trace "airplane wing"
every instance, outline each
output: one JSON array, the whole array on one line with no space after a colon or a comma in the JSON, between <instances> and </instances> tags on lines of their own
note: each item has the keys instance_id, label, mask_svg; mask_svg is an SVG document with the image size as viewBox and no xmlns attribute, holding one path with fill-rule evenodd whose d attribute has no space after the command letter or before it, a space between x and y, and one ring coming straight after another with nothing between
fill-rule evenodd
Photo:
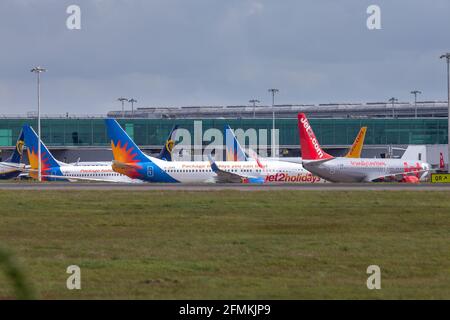
<instances>
[{"instance_id":1,"label":"airplane wing","mask_svg":"<svg viewBox=\"0 0 450 320\"><path fill-rule=\"evenodd\" d=\"M66 176L54 175L42 175L42 178L49 178L62 181L64 180L68 180L72 182L80 181L97 182L108 182L127 183L124 181L117 181L105 179L98 178L84 177L72 176L64 175ZM136 179L135 178L136 181L131 182L133 183L139 183L143 182ZM36 170L29 170L32 171L38 171Z\"/></svg>"},{"instance_id":2,"label":"airplane wing","mask_svg":"<svg viewBox=\"0 0 450 320\"><path fill-rule=\"evenodd\" d=\"M2 161L1 166L4 167L8 168L12 170L25 171L25 164L17 164L13 163L3 162Z\"/></svg>"},{"instance_id":3,"label":"airplane wing","mask_svg":"<svg viewBox=\"0 0 450 320\"><path fill-rule=\"evenodd\" d=\"M97 178L80 177L68 176L48 175L44 175L41 177L46 177L56 179L64 180L68 180L72 182L79 181L98 182L102 182L115 183L113 182L120 183L128 183L125 181L117 181ZM134 179L131 183L141 183L144 182L137 179Z\"/></svg>"},{"instance_id":4,"label":"airplane wing","mask_svg":"<svg viewBox=\"0 0 450 320\"><path fill-rule=\"evenodd\" d=\"M215 180L218 183L264 183L264 178L244 175L239 174L225 171L220 169L210 155L208 157L210 162L211 168L213 171L217 176Z\"/></svg>"},{"instance_id":5,"label":"airplane wing","mask_svg":"<svg viewBox=\"0 0 450 320\"><path fill-rule=\"evenodd\" d=\"M66 175L63 176L59 175L44 174L40 176L43 178L49 178L57 180L68 180L72 182L79 181L103 182L116 182L123 183L126 181L116 181L108 179L97 178L87 177L72 176ZM38 171L37 169L25 169L25 168L22 171L27 174L34 173L36 176ZM137 179L134 179L132 183L139 183L143 181L141 181Z\"/></svg>"},{"instance_id":6,"label":"airplane wing","mask_svg":"<svg viewBox=\"0 0 450 320\"><path fill-rule=\"evenodd\" d=\"M57 180L68 180L73 182L74 181L83 181L102 182L110 182L109 180L105 180L93 178L78 177L68 176L50 175L42 175L42 178L49 178Z\"/></svg>"},{"instance_id":7,"label":"airplane wing","mask_svg":"<svg viewBox=\"0 0 450 320\"><path fill-rule=\"evenodd\" d=\"M437 171L434 169L429 169L427 170L416 170L408 172L398 173L379 176L367 177L366 180L367 182L371 182L384 181L389 179L397 181L402 181L406 177L411 177L415 176L415 177L420 174L432 171ZM420 178L417 179L420 180Z\"/></svg>"}]
</instances>

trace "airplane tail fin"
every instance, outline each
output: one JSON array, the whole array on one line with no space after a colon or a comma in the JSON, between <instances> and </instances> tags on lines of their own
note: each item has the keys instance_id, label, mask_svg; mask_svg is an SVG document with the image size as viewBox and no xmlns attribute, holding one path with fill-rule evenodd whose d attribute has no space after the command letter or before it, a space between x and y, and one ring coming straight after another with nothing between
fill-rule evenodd
<instances>
[{"instance_id":1,"label":"airplane tail fin","mask_svg":"<svg viewBox=\"0 0 450 320\"><path fill-rule=\"evenodd\" d=\"M361 127L361 128L350 149L346 155L345 157L348 158L361 158L361 154L364 143L367 127Z\"/></svg>"},{"instance_id":2,"label":"airplane tail fin","mask_svg":"<svg viewBox=\"0 0 450 320\"><path fill-rule=\"evenodd\" d=\"M302 160L319 160L332 159L333 157L322 150L318 141L311 127L305 114L300 112L298 115L298 125L300 140L300 144L302 155Z\"/></svg>"},{"instance_id":3,"label":"airplane tail fin","mask_svg":"<svg viewBox=\"0 0 450 320\"><path fill-rule=\"evenodd\" d=\"M262 170L263 169L265 168L261 161L259 156L253 149L249 149L249 156L257 162L258 168L259 166Z\"/></svg>"},{"instance_id":4,"label":"airplane tail fin","mask_svg":"<svg viewBox=\"0 0 450 320\"><path fill-rule=\"evenodd\" d=\"M229 125L226 125L225 128L226 150L226 161L248 161L248 158L244 150L241 146L236 137L232 129L231 129Z\"/></svg>"},{"instance_id":5,"label":"airplane tail fin","mask_svg":"<svg viewBox=\"0 0 450 320\"><path fill-rule=\"evenodd\" d=\"M145 155L128 135L115 119L105 119L107 130L108 136L111 142L112 151L114 160L121 163L127 163L150 162L149 158Z\"/></svg>"},{"instance_id":6,"label":"airplane tail fin","mask_svg":"<svg viewBox=\"0 0 450 320\"><path fill-rule=\"evenodd\" d=\"M158 158L164 160L168 161L172 161L172 151L174 146L175 136L176 130L178 129L178 125L175 125L172 129L165 143L158 156Z\"/></svg>"},{"instance_id":7,"label":"airplane tail fin","mask_svg":"<svg viewBox=\"0 0 450 320\"><path fill-rule=\"evenodd\" d=\"M17 140L15 148L12 154L6 161L6 162L15 163L20 163L22 159L24 142L24 132L25 131L21 130L18 140Z\"/></svg>"},{"instance_id":8,"label":"airplane tail fin","mask_svg":"<svg viewBox=\"0 0 450 320\"><path fill-rule=\"evenodd\" d=\"M56 168L60 167L61 163L55 159L42 141L40 141L37 135L31 126L25 124L23 127L24 138L24 142L27 148L27 152L31 168L35 170L38 169L38 147L40 142L41 150L41 172L45 172L48 168Z\"/></svg>"}]
</instances>

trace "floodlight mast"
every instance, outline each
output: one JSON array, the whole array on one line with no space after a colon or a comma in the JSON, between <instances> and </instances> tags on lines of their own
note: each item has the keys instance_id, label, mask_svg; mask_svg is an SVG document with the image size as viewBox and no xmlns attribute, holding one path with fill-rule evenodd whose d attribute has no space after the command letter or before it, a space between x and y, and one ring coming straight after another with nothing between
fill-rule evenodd
<instances>
[{"instance_id":1,"label":"floodlight mast","mask_svg":"<svg viewBox=\"0 0 450 320\"><path fill-rule=\"evenodd\" d=\"M40 102L40 74L47 71L46 70L46 69L39 66L32 68L30 72L36 73L37 77L37 112L38 140L38 181L41 182L42 180L42 175L41 171L42 167L41 154L41 123Z\"/></svg>"},{"instance_id":2,"label":"floodlight mast","mask_svg":"<svg viewBox=\"0 0 450 320\"><path fill-rule=\"evenodd\" d=\"M415 91L410 91L412 92L410 93L414 95L414 99L415 113L415 117L416 119L418 115L417 110L417 96L418 94L422 94L422 92L418 90L413 90Z\"/></svg>"},{"instance_id":3,"label":"floodlight mast","mask_svg":"<svg viewBox=\"0 0 450 320\"><path fill-rule=\"evenodd\" d=\"M253 104L253 118L255 118L256 114L256 103L260 103L260 101L256 99L255 99L248 100L250 101L248 102Z\"/></svg>"},{"instance_id":4,"label":"floodlight mast","mask_svg":"<svg viewBox=\"0 0 450 320\"><path fill-rule=\"evenodd\" d=\"M125 117L124 102L128 101L128 99L123 97L119 97L121 98L116 99L121 102L122 106L122 118L126 118Z\"/></svg>"},{"instance_id":5,"label":"floodlight mast","mask_svg":"<svg viewBox=\"0 0 450 320\"><path fill-rule=\"evenodd\" d=\"M279 92L279 89L273 88L268 89L272 96L272 125L271 144L271 148L272 158L276 157L275 156L275 94Z\"/></svg>"},{"instance_id":6,"label":"floodlight mast","mask_svg":"<svg viewBox=\"0 0 450 320\"><path fill-rule=\"evenodd\" d=\"M136 99L132 98L127 101L130 103L131 103L132 113L132 118L134 115L134 103L137 103L138 101Z\"/></svg>"}]
</instances>

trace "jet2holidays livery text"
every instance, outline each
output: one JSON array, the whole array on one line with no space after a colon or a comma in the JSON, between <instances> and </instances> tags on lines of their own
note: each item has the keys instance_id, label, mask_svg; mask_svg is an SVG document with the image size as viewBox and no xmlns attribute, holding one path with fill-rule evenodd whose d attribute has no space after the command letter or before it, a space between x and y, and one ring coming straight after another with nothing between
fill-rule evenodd
<instances>
[{"instance_id":1,"label":"jet2holidays livery text","mask_svg":"<svg viewBox=\"0 0 450 320\"><path fill-rule=\"evenodd\" d=\"M238 146L232 151L227 150L227 159L233 158L238 161L214 161L211 156L208 161L163 161L145 154L139 148L118 123L115 119L106 119L107 132L110 139L114 159L112 165L113 170L134 179L138 179L149 182L170 183L255 183L259 184L266 183L323 183L325 180L308 172L301 164L275 160L262 160L257 157L248 158L233 135L233 142ZM230 134L226 130L226 135Z\"/></svg>"},{"instance_id":2,"label":"jet2holidays livery text","mask_svg":"<svg viewBox=\"0 0 450 320\"><path fill-rule=\"evenodd\" d=\"M262 165L255 160L230 162L231 161L221 161L215 162L211 157L209 161L164 161L144 154L118 123L115 119L106 119L107 132L111 141L111 146L113 153L113 170L134 179L139 179L149 182L176 183L259 183L276 182L274 178L266 180L267 176L282 173L290 177L298 177L299 174L312 175L299 164L279 161L269 161ZM317 177L304 182L325 182L323 179Z\"/></svg>"},{"instance_id":3,"label":"jet2holidays livery text","mask_svg":"<svg viewBox=\"0 0 450 320\"><path fill-rule=\"evenodd\" d=\"M248 156L230 127L226 125L225 129L226 145L226 157L227 161L246 161L253 160L257 162L260 167L264 166L260 163L264 160L260 157L259 157L255 151L250 148L248 150ZM295 176L291 176L287 173L279 172L272 174L268 173L265 179L265 182L300 182L304 183L313 182L326 182L319 179L319 177L315 176L306 170L302 171ZM359 158L363 147L367 127L362 127L359 132L356 138L345 157L350 158ZM265 163L269 162L278 163L279 167L283 167L283 162L293 162L301 166L301 158L280 158L275 160L270 158L264 158Z\"/></svg>"}]
</instances>

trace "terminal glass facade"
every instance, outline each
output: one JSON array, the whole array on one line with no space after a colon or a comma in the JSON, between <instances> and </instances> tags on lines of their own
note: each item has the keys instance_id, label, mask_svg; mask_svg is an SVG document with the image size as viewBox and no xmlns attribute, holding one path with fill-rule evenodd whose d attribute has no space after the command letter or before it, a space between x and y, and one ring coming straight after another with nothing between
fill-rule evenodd
<instances>
[{"instance_id":1,"label":"terminal glass facade","mask_svg":"<svg viewBox=\"0 0 450 320\"><path fill-rule=\"evenodd\" d=\"M361 126L368 126L365 144L370 145L382 145L391 144L396 145L419 144L448 144L447 118L420 118L418 119L311 119L310 122L321 144L330 146L334 145L339 146L351 145ZM118 119L119 122L138 145L149 146L159 146L163 144L173 125L178 124L180 128L184 128L190 131L193 140L194 138L194 121L200 121L197 126L201 124L203 134L207 129L214 128L222 131L225 125L229 124L233 130L240 128L244 130L252 128L267 136L267 141L270 145L272 119L212 119L202 120L180 119ZM56 147L85 146L100 147L109 146L104 121L100 119L41 119L42 140L49 146ZM37 121L33 119L0 119L0 146L13 146L23 125L30 124L37 132ZM276 127L279 131L279 142L281 146L298 146L299 140L296 119L276 119Z\"/></svg>"}]
</instances>

